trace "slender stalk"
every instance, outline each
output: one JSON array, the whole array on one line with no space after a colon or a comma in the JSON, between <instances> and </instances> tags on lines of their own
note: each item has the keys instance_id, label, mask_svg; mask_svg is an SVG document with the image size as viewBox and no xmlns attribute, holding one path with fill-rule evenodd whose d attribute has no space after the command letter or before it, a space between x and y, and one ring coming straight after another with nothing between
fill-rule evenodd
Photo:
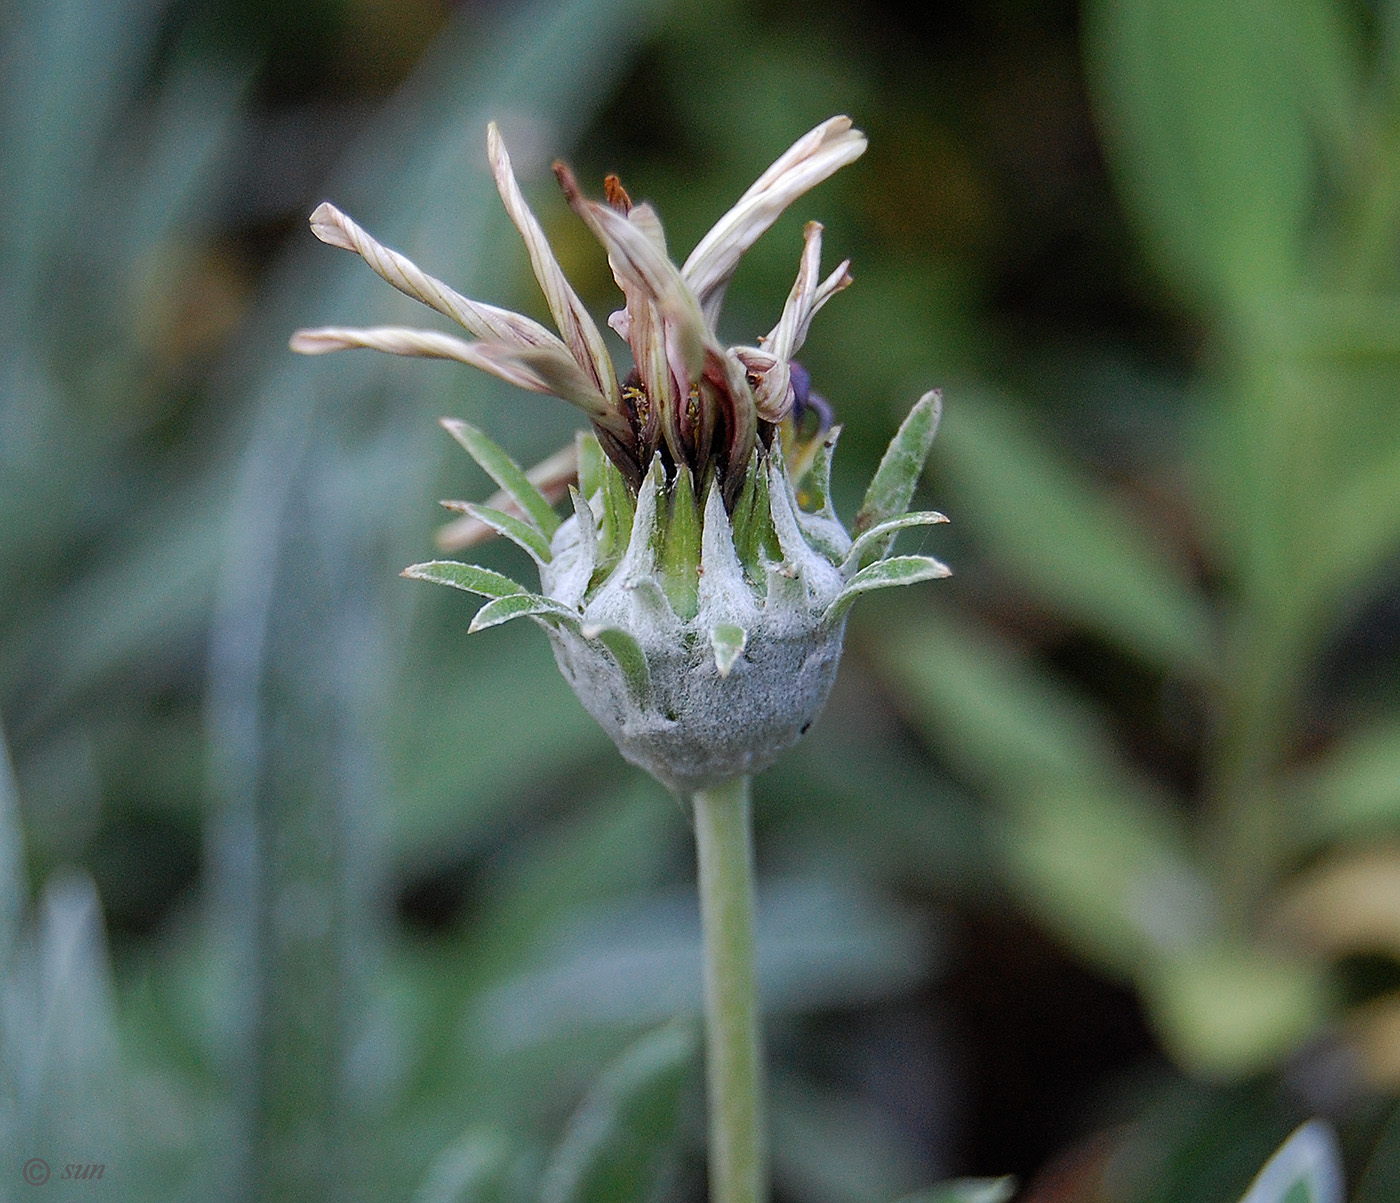
<instances>
[{"instance_id":1,"label":"slender stalk","mask_svg":"<svg viewBox=\"0 0 1400 1203\"><path fill-rule=\"evenodd\" d=\"M704 986L706 1021L710 1203L765 1203L767 1196L766 1145L764 1127L759 1012L756 987L754 922L755 910L749 778L742 777L693 795L704 950Z\"/></svg>"}]
</instances>

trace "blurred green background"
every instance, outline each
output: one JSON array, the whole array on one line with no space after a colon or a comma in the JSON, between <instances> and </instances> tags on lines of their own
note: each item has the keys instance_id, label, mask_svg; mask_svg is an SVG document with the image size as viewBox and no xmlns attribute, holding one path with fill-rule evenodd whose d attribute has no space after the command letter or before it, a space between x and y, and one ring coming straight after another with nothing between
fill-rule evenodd
<instances>
[{"instance_id":1,"label":"blurred green background","mask_svg":"<svg viewBox=\"0 0 1400 1203\"><path fill-rule=\"evenodd\" d=\"M19 1166L36 1156L56 1167L48 1196L144 1200L699 1200L705 1191L693 1017L700 996L687 816L656 786L624 765L559 680L539 632L507 626L467 640L468 603L396 576L430 551L439 498L491 491L433 420L466 416L531 463L570 436L572 411L447 365L354 354L304 361L285 349L296 326L422 319L357 261L315 243L305 217L325 197L467 294L548 318L485 167L484 125L499 119L528 192L573 279L599 316L617 304L603 256L549 185L553 156L655 201L681 253L799 133L843 111L871 136L866 158L799 202L744 261L720 333L738 343L771 326L793 277L804 220L822 219L831 257L852 256L857 284L816 322L803 359L845 426L835 485L847 518L894 425L922 390L942 386L946 415L922 498L954 519L921 542L956 569L952 581L861 603L834 698L810 737L757 783L762 965L773 1079L773 1157L777 1203L885 1203L947 1176L1016 1173L1033 1203L1229 1203L1298 1120L1323 1114L1340 1127L1355 1203L1400 1198L1400 3L1379 0L966 0L950 3L340 0L7 0L0 11L0 888L0 1198L29 1197ZM105 1165L101 1183L59 1181L67 1163ZM480 562L520 570L514 548L489 546Z\"/></svg>"}]
</instances>

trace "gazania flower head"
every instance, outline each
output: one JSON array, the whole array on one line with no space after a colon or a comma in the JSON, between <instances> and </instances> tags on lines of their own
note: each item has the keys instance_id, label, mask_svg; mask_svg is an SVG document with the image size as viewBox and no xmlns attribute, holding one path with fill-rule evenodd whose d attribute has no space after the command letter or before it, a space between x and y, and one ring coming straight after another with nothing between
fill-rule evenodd
<instances>
[{"instance_id":1,"label":"gazania flower head","mask_svg":"<svg viewBox=\"0 0 1400 1203\"><path fill-rule=\"evenodd\" d=\"M795 357L818 310L852 281L847 261L821 274L821 225L807 223L797 277L775 326L753 346L724 347L715 332L724 294L741 256L795 199L864 152L866 141L846 117L833 117L806 134L765 171L677 268L654 208L632 201L616 177L607 177L602 201L589 199L563 164L554 169L569 204L602 244L625 303L608 321L631 349L632 365L620 373L600 331L568 282L518 185L499 131L488 129L488 155L501 200L523 238L559 334L522 315L467 299L373 238L329 203L312 213L312 229L323 241L357 252L393 286L451 318L473 336L472 341L430 330L394 327L299 330L290 345L307 354L362 346L403 355L456 359L530 390L560 397L588 415L592 433L527 474L481 432L459 421L443 423L502 488L488 506L446 502L465 516L444 530L443 544L457 548L496 532L520 544L540 565L540 594L488 570L449 560L416 565L405 574L451 585L489 598L472 622L474 631L527 615L548 631L563 675L627 757L673 788L687 791L761 769L805 731L825 700L839 659L847 609L865 590L947 575L947 567L927 556L889 556L898 529L945 520L938 513L905 513L938 422L939 395L928 393L904 421L871 486L851 539L827 497L830 458L839 430ZM569 491L573 515L562 523L552 507Z\"/></svg>"}]
</instances>

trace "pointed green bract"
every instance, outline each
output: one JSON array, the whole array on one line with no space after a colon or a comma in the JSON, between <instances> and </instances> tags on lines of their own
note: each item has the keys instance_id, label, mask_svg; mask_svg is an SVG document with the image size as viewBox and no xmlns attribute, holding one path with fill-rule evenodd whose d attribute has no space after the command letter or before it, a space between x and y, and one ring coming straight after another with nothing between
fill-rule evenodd
<instances>
[{"instance_id":1,"label":"pointed green bract","mask_svg":"<svg viewBox=\"0 0 1400 1203\"><path fill-rule=\"evenodd\" d=\"M744 650L747 642L747 632L741 627L734 624L720 624L711 630L710 637L717 670L721 678L727 677Z\"/></svg>"},{"instance_id":2,"label":"pointed green bract","mask_svg":"<svg viewBox=\"0 0 1400 1203\"><path fill-rule=\"evenodd\" d=\"M474 617L469 627L469 633L475 633L521 617L536 617L551 621L565 621L577 625L579 616L577 612L560 602L534 593L520 593L492 600L482 607Z\"/></svg>"},{"instance_id":3,"label":"pointed green bract","mask_svg":"<svg viewBox=\"0 0 1400 1203\"><path fill-rule=\"evenodd\" d=\"M523 586L499 573L477 566L454 561L432 561L411 566L403 571L401 576L445 585L488 598L498 598L527 593Z\"/></svg>"},{"instance_id":4,"label":"pointed green bract","mask_svg":"<svg viewBox=\"0 0 1400 1203\"><path fill-rule=\"evenodd\" d=\"M828 430L807 471L799 480L794 482L798 503L804 511L833 519L837 518L832 504L830 494L830 471L836 445L843 427L837 425Z\"/></svg>"},{"instance_id":5,"label":"pointed green bract","mask_svg":"<svg viewBox=\"0 0 1400 1203\"><path fill-rule=\"evenodd\" d=\"M941 414L941 393L935 390L925 394L909 413L894 436L868 489L854 525L855 534L859 535L881 523L898 516L907 509L931 448Z\"/></svg>"},{"instance_id":6,"label":"pointed green bract","mask_svg":"<svg viewBox=\"0 0 1400 1203\"><path fill-rule=\"evenodd\" d=\"M576 443L578 466L579 488L585 498L591 498L603 488L603 470L605 458L601 445L595 435L587 431L579 431L576 436Z\"/></svg>"},{"instance_id":7,"label":"pointed green bract","mask_svg":"<svg viewBox=\"0 0 1400 1203\"><path fill-rule=\"evenodd\" d=\"M879 557L881 547L889 545L888 537L907 527L932 525L947 522L947 517L937 511L916 511L882 522L861 534L853 543L847 556L840 567L844 575L864 567Z\"/></svg>"},{"instance_id":8,"label":"pointed green bract","mask_svg":"<svg viewBox=\"0 0 1400 1203\"><path fill-rule=\"evenodd\" d=\"M481 431L467 423L454 419L442 419L441 424L495 482L515 501L547 538L551 538L560 525L559 519L542 493L530 482L525 473L503 449Z\"/></svg>"},{"instance_id":9,"label":"pointed green bract","mask_svg":"<svg viewBox=\"0 0 1400 1203\"><path fill-rule=\"evenodd\" d=\"M688 468L680 467L669 500L669 520L665 527L659 567L666 596L679 616L687 620L695 616L698 605L698 575L701 547L701 528L700 515Z\"/></svg>"},{"instance_id":10,"label":"pointed green bract","mask_svg":"<svg viewBox=\"0 0 1400 1203\"><path fill-rule=\"evenodd\" d=\"M611 627L598 630L584 630L585 637L596 640L609 650L623 675L633 699L642 703L649 697L651 689L650 674L645 655L635 639L628 633L618 628Z\"/></svg>"},{"instance_id":11,"label":"pointed green bract","mask_svg":"<svg viewBox=\"0 0 1400 1203\"><path fill-rule=\"evenodd\" d=\"M736 506L733 517L735 549L750 581L757 584L764 582L762 561L780 561L782 554L772 521L768 475L762 464L756 460L752 462L747 479Z\"/></svg>"},{"instance_id":12,"label":"pointed green bract","mask_svg":"<svg viewBox=\"0 0 1400 1203\"><path fill-rule=\"evenodd\" d=\"M826 610L825 619L829 622L840 619L861 594L879 589L905 585L927 580L940 579L951 575L951 570L938 560L924 556L899 556L878 561L857 573Z\"/></svg>"},{"instance_id":13,"label":"pointed green bract","mask_svg":"<svg viewBox=\"0 0 1400 1203\"><path fill-rule=\"evenodd\" d=\"M635 505L622 474L610 460L605 460L602 466L602 483L604 512L598 557L599 569L607 573L619 562L630 540L635 511Z\"/></svg>"},{"instance_id":14,"label":"pointed green bract","mask_svg":"<svg viewBox=\"0 0 1400 1203\"><path fill-rule=\"evenodd\" d=\"M443 502L446 508L471 516L522 548L539 564L548 564L552 557L549 542L535 526L515 516L493 508L464 501Z\"/></svg>"},{"instance_id":15,"label":"pointed green bract","mask_svg":"<svg viewBox=\"0 0 1400 1203\"><path fill-rule=\"evenodd\" d=\"M596 565L598 554L598 533L593 513L585 494L581 493L577 488L570 486L570 497L578 524L580 545L589 564Z\"/></svg>"}]
</instances>

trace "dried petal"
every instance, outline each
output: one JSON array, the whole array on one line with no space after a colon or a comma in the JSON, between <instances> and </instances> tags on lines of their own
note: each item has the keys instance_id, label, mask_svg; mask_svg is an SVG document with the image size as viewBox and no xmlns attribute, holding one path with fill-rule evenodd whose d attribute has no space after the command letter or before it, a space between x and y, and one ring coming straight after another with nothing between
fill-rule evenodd
<instances>
[{"instance_id":1,"label":"dried petal","mask_svg":"<svg viewBox=\"0 0 1400 1203\"><path fill-rule=\"evenodd\" d=\"M619 408L618 384L613 366L600 332L565 276L537 220L525 200L514 175L509 157L495 122L488 125L488 157L502 202L525 242L534 271L560 332L578 364L592 379L595 386L614 408Z\"/></svg>"},{"instance_id":2,"label":"dried petal","mask_svg":"<svg viewBox=\"0 0 1400 1203\"><path fill-rule=\"evenodd\" d=\"M741 257L795 199L862 154L867 143L862 132L853 129L849 117L840 116L827 120L800 139L751 186L729 212L724 215L694 249L681 272L697 297L712 328L716 323L725 290Z\"/></svg>"}]
</instances>

